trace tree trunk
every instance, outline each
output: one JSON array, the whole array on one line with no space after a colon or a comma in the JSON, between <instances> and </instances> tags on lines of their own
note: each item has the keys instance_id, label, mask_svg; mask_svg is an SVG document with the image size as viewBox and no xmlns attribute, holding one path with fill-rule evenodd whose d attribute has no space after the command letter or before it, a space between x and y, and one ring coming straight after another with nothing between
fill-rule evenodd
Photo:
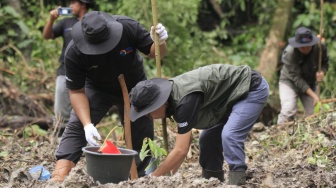
<instances>
[{"instance_id":1,"label":"tree trunk","mask_svg":"<svg viewBox=\"0 0 336 188\"><path fill-rule=\"evenodd\" d=\"M275 79L274 75L276 75L277 67L279 58L279 54L280 54L283 47L285 46L286 42L283 42L286 31L289 21L291 15L291 11L294 4L294 0L278 0L278 6L273 17L272 26L270 30L266 45L262 53L258 69L262 74L269 82L269 83L273 83L273 79Z\"/></svg>"},{"instance_id":2,"label":"tree trunk","mask_svg":"<svg viewBox=\"0 0 336 188\"><path fill-rule=\"evenodd\" d=\"M285 34L287 29L287 26L291 24L290 21L291 11L294 4L294 0L278 0L278 6L273 16L272 24L266 44L261 56L258 69L257 70L264 76L268 82L272 91L277 91L276 89L272 89L277 85L277 76L279 61L280 57L279 56L286 44L284 41ZM270 97L267 104L260 115L259 120L267 125L272 125L275 116L279 113L276 109L280 109L280 105L279 98L277 92L274 92Z\"/></svg>"},{"instance_id":3,"label":"tree trunk","mask_svg":"<svg viewBox=\"0 0 336 188\"><path fill-rule=\"evenodd\" d=\"M22 12L21 6L21 2L18 0L7 0L7 4L12 7L17 11L18 11L18 13Z\"/></svg>"}]
</instances>

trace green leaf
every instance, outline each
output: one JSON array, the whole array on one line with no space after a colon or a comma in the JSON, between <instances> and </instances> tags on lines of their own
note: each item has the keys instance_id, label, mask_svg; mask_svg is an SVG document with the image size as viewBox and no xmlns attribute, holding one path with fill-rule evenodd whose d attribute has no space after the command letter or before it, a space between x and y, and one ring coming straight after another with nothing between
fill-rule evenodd
<instances>
[{"instance_id":1,"label":"green leaf","mask_svg":"<svg viewBox=\"0 0 336 188\"><path fill-rule=\"evenodd\" d=\"M330 110L331 108L329 104L322 104L322 109L326 111Z\"/></svg>"},{"instance_id":2,"label":"green leaf","mask_svg":"<svg viewBox=\"0 0 336 188\"><path fill-rule=\"evenodd\" d=\"M167 151L163 148L158 148L160 149L160 153L165 156L167 156Z\"/></svg>"},{"instance_id":3,"label":"green leaf","mask_svg":"<svg viewBox=\"0 0 336 188\"><path fill-rule=\"evenodd\" d=\"M18 44L18 47L21 48L25 48L26 47L34 41L32 40L24 40Z\"/></svg>"},{"instance_id":4,"label":"green leaf","mask_svg":"<svg viewBox=\"0 0 336 188\"><path fill-rule=\"evenodd\" d=\"M6 6L2 9L4 9L4 13L5 11L6 13L11 15L17 18L20 17L20 16L14 8L10 6Z\"/></svg>"},{"instance_id":5,"label":"green leaf","mask_svg":"<svg viewBox=\"0 0 336 188\"><path fill-rule=\"evenodd\" d=\"M25 132L25 136L28 137L40 135L41 136L45 136L47 135L47 131L46 131L42 129L37 125L31 125L33 126L26 127L24 131Z\"/></svg>"},{"instance_id":6,"label":"green leaf","mask_svg":"<svg viewBox=\"0 0 336 188\"><path fill-rule=\"evenodd\" d=\"M308 159L308 163L311 164L315 165L316 163L316 159L313 157L309 157Z\"/></svg>"},{"instance_id":7,"label":"green leaf","mask_svg":"<svg viewBox=\"0 0 336 188\"><path fill-rule=\"evenodd\" d=\"M16 23L20 28L23 33L27 35L28 35L30 30L29 29L25 23L21 20L17 20Z\"/></svg>"},{"instance_id":8,"label":"green leaf","mask_svg":"<svg viewBox=\"0 0 336 188\"><path fill-rule=\"evenodd\" d=\"M315 113L319 113L320 111L321 106L321 102L318 102L315 106L314 111Z\"/></svg>"},{"instance_id":9,"label":"green leaf","mask_svg":"<svg viewBox=\"0 0 336 188\"><path fill-rule=\"evenodd\" d=\"M8 156L9 152L8 154L8 151L4 151L0 152L0 157L4 157Z\"/></svg>"},{"instance_id":10,"label":"green leaf","mask_svg":"<svg viewBox=\"0 0 336 188\"><path fill-rule=\"evenodd\" d=\"M7 37L4 35L0 35L0 43L3 43L6 39Z\"/></svg>"},{"instance_id":11,"label":"green leaf","mask_svg":"<svg viewBox=\"0 0 336 188\"><path fill-rule=\"evenodd\" d=\"M143 151L141 150L140 154L139 155L140 160L142 161L148 156L150 156L148 154L149 150Z\"/></svg>"},{"instance_id":12,"label":"green leaf","mask_svg":"<svg viewBox=\"0 0 336 188\"><path fill-rule=\"evenodd\" d=\"M148 156L148 154L149 150L147 150L148 144L147 142L148 138L145 138L143 141L142 148L141 148L139 156L141 161L145 159L144 158Z\"/></svg>"},{"instance_id":13,"label":"green leaf","mask_svg":"<svg viewBox=\"0 0 336 188\"><path fill-rule=\"evenodd\" d=\"M241 1L240 4L240 8L243 12L244 11L246 10L246 6L245 1Z\"/></svg>"}]
</instances>

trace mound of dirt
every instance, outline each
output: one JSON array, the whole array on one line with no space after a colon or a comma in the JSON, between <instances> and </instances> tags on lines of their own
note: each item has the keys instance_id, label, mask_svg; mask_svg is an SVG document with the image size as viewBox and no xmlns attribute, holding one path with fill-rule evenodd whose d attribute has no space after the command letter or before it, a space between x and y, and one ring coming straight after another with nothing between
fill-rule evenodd
<instances>
[{"instance_id":1,"label":"mound of dirt","mask_svg":"<svg viewBox=\"0 0 336 188\"><path fill-rule=\"evenodd\" d=\"M336 113L331 113L321 117L317 117L312 119L281 126L264 126L261 124L256 124L251 132L245 145L246 155L246 159L249 166L247 173L247 184L243 186L247 188L262 187L290 187L294 188L305 187L335 187L336 183L336 160L335 156L336 138ZM26 139L18 130L5 129L1 131L0 137L1 149L0 158L1 162L0 167L0 187L94 187L101 188L110 187L123 188L127 187L138 188L146 188L163 187L172 188L181 187L185 188L200 187L236 187L227 185L227 176L228 168L227 163L223 165L225 172L225 182L221 182L216 179L207 180L201 177L201 168L198 162L198 147L197 142L193 143L191 147L193 151L185 161L176 174L172 176L152 177L144 177L134 180L124 181L117 184L102 184L95 182L86 172L86 164L84 155L77 165L61 184L48 181L35 180L29 173L29 169L38 165L43 165L51 174L56 163L53 154L57 146L55 138L46 136L32 135ZM173 133L169 132L171 139ZM169 143L171 146L175 143Z\"/></svg>"}]
</instances>

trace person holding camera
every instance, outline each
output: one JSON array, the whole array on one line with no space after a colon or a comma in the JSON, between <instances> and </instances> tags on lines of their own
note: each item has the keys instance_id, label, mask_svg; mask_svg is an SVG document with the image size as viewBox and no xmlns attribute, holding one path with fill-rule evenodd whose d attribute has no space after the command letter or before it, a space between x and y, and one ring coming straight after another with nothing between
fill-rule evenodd
<instances>
[{"instance_id":1,"label":"person holding camera","mask_svg":"<svg viewBox=\"0 0 336 188\"><path fill-rule=\"evenodd\" d=\"M155 33L159 39L159 46L161 57L165 56L167 52L166 40L168 36L166 29L162 24L158 24L155 28L151 26L151 32L149 32L137 21L127 16L113 15L104 12L96 11L90 11L78 22L73 26L72 33L73 40L69 43L65 53L66 79L66 85L69 90L70 100L73 107L70 118L63 135L56 153L57 162L51 179L62 182L79 160L82 154L82 148L87 145L98 146L97 140L101 140L101 136L95 126L99 123L111 107L115 105L118 109L120 119L123 124L124 120L124 101L120 84L118 78L123 73L128 91L139 82L147 79L143 62L143 58L140 54L140 52L150 58L155 58L155 47L153 39ZM140 153L144 137L154 139L154 131L153 120L147 117L143 117L131 123L132 148ZM145 170L152 158L147 156L142 162L137 155L135 158L139 177L144 176L149 172Z\"/></svg>"},{"instance_id":2,"label":"person holding camera","mask_svg":"<svg viewBox=\"0 0 336 188\"><path fill-rule=\"evenodd\" d=\"M61 123L58 125L61 129L59 136L64 132L65 126L69 119L72 108L70 102L68 89L66 88L65 75L64 55L66 47L72 39L71 32L73 25L79 21L87 13L90 8L93 8L94 4L94 0L70 0L69 8L71 9L70 15L74 16L64 18L55 24L54 24L57 19L63 14L62 9L60 6L55 9L50 11L49 19L43 30L43 39L55 39L59 37L63 37L63 43L62 50L61 54L59 58L59 66L57 71L57 75L55 87L54 108L54 125L57 123Z\"/></svg>"}]
</instances>

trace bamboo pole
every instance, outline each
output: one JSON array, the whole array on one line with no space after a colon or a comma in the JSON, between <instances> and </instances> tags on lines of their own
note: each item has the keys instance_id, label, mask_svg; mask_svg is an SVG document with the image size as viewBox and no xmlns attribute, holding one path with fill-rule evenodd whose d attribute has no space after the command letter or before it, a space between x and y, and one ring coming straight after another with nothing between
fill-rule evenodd
<instances>
[{"instance_id":1,"label":"bamboo pole","mask_svg":"<svg viewBox=\"0 0 336 188\"><path fill-rule=\"evenodd\" d=\"M320 72L322 68L321 69L322 63L322 41L324 29L323 27L324 17L324 0L320 0L321 14L320 20L320 24L319 35L320 39L318 43L319 49L319 54L318 71ZM317 84L317 88L316 93L319 98L320 96L320 87L321 83L320 80Z\"/></svg>"},{"instance_id":2,"label":"bamboo pole","mask_svg":"<svg viewBox=\"0 0 336 188\"><path fill-rule=\"evenodd\" d=\"M155 51L155 56L157 72L157 76L161 78L161 64L160 55L159 40L159 36L155 33L154 37ZM154 27L155 29L158 24L157 12L156 7L156 0L151 0L152 5L152 9L153 21Z\"/></svg>"},{"instance_id":3,"label":"bamboo pole","mask_svg":"<svg viewBox=\"0 0 336 188\"><path fill-rule=\"evenodd\" d=\"M157 77L161 78L161 67L160 54L159 39L157 34L155 33L154 37L155 51L155 56L157 73ZM168 153L168 138L167 129L166 120L164 117L162 120L162 126L164 145L165 149ZM156 0L151 0L152 7L152 11L154 28L156 28L156 27L158 23L157 13L156 4Z\"/></svg>"}]
</instances>

